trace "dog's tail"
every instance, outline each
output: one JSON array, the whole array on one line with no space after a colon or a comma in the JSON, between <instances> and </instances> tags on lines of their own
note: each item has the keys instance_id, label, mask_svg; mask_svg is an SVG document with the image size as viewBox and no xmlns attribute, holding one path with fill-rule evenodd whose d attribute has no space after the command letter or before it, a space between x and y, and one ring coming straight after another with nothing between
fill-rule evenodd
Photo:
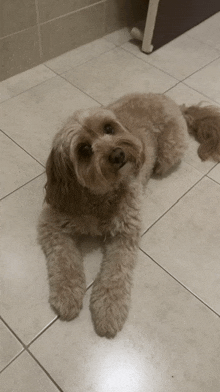
<instances>
[{"instance_id":1,"label":"dog's tail","mask_svg":"<svg viewBox=\"0 0 220 392\"><path fill-rule=\"evenodd\" d=\"M203 160L211 159L215 161L220 162L220 109L214 106L208 106L202 107L200 103L199 105L189 106L181 105L180 108L185 119L187 123L188 129L189 134L193 135L196 140L200 143L198 150L199 157Z\"/></svg>"}]
</instances>

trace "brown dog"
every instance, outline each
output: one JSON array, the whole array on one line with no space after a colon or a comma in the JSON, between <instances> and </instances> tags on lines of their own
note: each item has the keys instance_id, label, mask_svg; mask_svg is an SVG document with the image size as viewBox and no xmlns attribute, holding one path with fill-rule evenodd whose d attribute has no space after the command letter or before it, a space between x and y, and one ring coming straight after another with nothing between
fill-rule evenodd
<instances>
[{"instance_id":1,"label":"brown dog","mask_svg":"<svg viewBox=\"0 0 220 392\"><path fill-rule=\"evenodd\" d=\"M153 172L163 175L180 162L186 147L188 129L201 144L198 151L202 159L211 158L220 162L220 112L217 108L210 106L202 108L201 106L179 107L168 97L158 94L132 94L123 97L106 108L99 108L77 111L55 137L47 163L46 204L41 215L38 229L39 241L46 256L50 289L50 304L62 320L70 320L77 316L81 310L86 287L82 256L78 242L79 235L84 234L103 236L103 259L100 271L93 284L90 307L95 329L100 336L113 337L121 330L128 314L132 279L132 272L136 262L140 233L140 206L144 187Z\"/></svg>"}]
</instances>

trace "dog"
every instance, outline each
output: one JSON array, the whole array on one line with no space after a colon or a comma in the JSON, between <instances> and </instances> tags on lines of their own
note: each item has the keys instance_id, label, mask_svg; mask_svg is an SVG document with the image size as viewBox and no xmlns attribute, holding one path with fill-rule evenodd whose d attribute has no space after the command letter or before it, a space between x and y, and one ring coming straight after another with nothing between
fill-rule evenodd
<instances>
[{"instance_id":1,"label":"dog","mask_svg":"<svg viewBox=\"0 0 220 392\"><path fill-rule=\"evenodd\" d=\"M167 96L160 94L145 94L133 93L125 96L106 107L88 109L76 111L54 138L51 151L46 166L47 181L45 187L46 192L45 204L39 220L38 231L38 239L46 257L50 290L49 303L62 320L73 320L79 313L82 307L86 286L82 255L79 243L80 235L103 236L103 258L99 272L93 284L90 302L90 309L95 330L99 336L113 338L122 328L128 315L132 282L132 273L136 263L141 226L140 208L145 187L152 174L165 176L180 163L187 146L188 133L194 136L200 143L198 154L202 160L211 159L220 162L220 110L212 106L179 106Z\"/></svg>"}]
</instances>

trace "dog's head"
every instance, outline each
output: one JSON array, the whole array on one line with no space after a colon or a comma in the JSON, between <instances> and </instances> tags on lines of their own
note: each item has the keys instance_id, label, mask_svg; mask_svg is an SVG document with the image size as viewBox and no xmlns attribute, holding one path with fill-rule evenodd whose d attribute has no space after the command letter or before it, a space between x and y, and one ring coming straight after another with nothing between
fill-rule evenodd
<instances>
[{"instance_id":1,"label":"dog's head","mask_svg":"<svg viewBox=\"0 0 220 392\"><path fill-rule=\"evenodd\" d=\"M69 190L79 186L87 188L92 194L103 195L115 189L122 183L130 181L132 177L137 175L144 161L144 156L142 142L128 131L117 119L115 115L112 111L102 108L77 111L60 132L56 136L53 143L52 149L47 162L47 168L46 201L50 203L55 198L61 200Z\"/></svg>"}]
</instances>

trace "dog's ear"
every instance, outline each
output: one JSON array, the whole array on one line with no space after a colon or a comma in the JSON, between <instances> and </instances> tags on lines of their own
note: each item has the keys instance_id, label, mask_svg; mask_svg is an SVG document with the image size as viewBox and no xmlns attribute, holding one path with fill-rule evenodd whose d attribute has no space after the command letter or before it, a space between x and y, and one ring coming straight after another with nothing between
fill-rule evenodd
<instances>
[{"instance_id":1,"label":"dog's ear","mask_svg":"<svg viewBox=\"0 0 220 392\"><path fill-rule=\"evenodd\" d=\"M68 207L68 202L70 198L71 184L73 182L74 172L73 166L67 154L63 151L61 147L54 147L51 151L47 161L46 168L47 181L45 186L46 194L45 198L46 202L55 208L62 210L66 210Z\"/></svg>"}]
</instances>

